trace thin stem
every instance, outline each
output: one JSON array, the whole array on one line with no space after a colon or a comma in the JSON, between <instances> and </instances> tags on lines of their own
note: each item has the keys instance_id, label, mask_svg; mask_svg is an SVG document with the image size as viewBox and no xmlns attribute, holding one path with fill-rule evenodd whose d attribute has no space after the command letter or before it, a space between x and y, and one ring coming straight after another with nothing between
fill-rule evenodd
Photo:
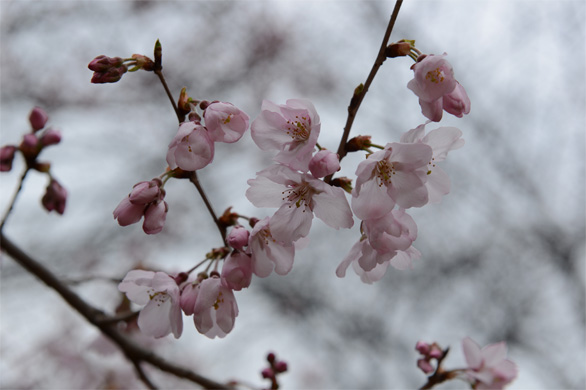
<instances>
[{"instance_id":1,"label":"thin stem","mask_svg":"<svg viewBox=\"0 0 586 390\"><path fill-rule=\"evenodd\" d=\"M162 70L155 70L154 73L158 76L173 107L179 122L180 123L182 123L184 119L180 113L176 103L169 89L165 79L162 73Z\"/></svg>"},{"instance_id":2,"label":"thin stem","mask_svg":"<svg viewBox=\"0 0 586 390\"><path fill-rule=\"evenodd\" d=\"M27 166L24 171L20 178L18 187L13 196L8 209L5 213L5 214L0 225L0 231L2 231L6 222L6 221L13 209L17 198L22 189L23 185L23 183L30 169L27 164Z\"/></svg>"},{"instance_id":3,"label":"thin stem","mask_svg":"<svg viewBox=\"0 0 586 390\"><path fill-rule=\"evenodd\" d=\"M365 82L361 88L355 92L348 107L348 115L344 130L337 152L341 161L347 153L345 147L355 118L358 110L376 74L386 59L385 51L402 3L402 0L397 0L395 5L385 33L383 39L379 52L371 70ZM331 181L332 175L330 175L323 180L328 183Z\"/></svg>"},{"instance_id":4,"label":"thin stem","mask_svg":"<svg viewBox=\"0 0 586 390\"><path fill-rule=\"evenodd\" d=\"M226 235L226 231L225 227L221 224L214 211L212 206L207 197L202 187L199 182L196 171L193 171L190 176L189 179L196 187L209 212L213 219L222 237L222 240L225 246L227 246Z\"/></svg>"},{"instance_id":5,"label":"thin stem","mask_svg":"<svg viewBox=\"0 0 586 390\"><path fill-rule=\"evenodd\" d=\"M107 315L88 304L67 286L62 283L57 277L40 263L25 253L0 231L0 248L30 273L36 276L48 286L54 290L74 309L100 330L103 334L114 342L131 362L146 362L165 372L191 381L207 389L214 389L233 390L232 387L216 382L189 370L170 363L153 352L145 349L134 343L117 330L115 326L100 321Z\"/></svg>"},{"instance_id":6,"label":"thin stem","mask_svg":"<svg viewBox=\"0 0 586 390\"><path fill-rule=\"evenodd\" d=\"M146 374L138 361L132 361L133 364L137 373L137 375L140 379L149 389L154 390L158 389L158 387L150 380Z\"/></svg>"}]
</instances>

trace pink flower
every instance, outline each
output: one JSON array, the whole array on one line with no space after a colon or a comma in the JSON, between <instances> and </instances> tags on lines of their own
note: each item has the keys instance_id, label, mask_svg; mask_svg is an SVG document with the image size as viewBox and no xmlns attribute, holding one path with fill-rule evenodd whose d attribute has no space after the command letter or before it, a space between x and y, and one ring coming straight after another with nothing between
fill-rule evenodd
<instances>
[{"instance_id":1,"label":"pink flower","mask_svg":"<svg viewBox=\"0 0 586 390\"><path fill-rule=\"evenodd\" d=\"M50 212L54 210L58 213L62 215L65 209L67 197L67 192L65 188L60 185L61 184L52 178L46 190L46 192L42 199L42 204L46 210Z\"/></svg>"},{"instance_id":2,"label":"pink flower","mask_svg":"<svg viewBox=\"0 0 586 390\"><path fill-rule=\"evenodd\" d=\"M17 147L13 145L5 145L0 150L0 171L5 172L10 171L12 168L13 161Z\"/></svg>"},{"instance_id":3,"label":"pink flower","mask_svg":"<svg viewBox=\"0 0 586 390\"><path fill-rule=\"evenodd\" d=\"M34 107L29 116L29 121L32 127L34 132L41 130L45 125L48 119L48 116L46 112L42 109L38 107Z\"/></svg>"},{"instance_id":4,"label":"pink flower","mask_svg":"<svg viewBox=\"0 0 586 390\"><path fill-rule=\"evenodd\" d=\"M426 144L413 144L391 143L385 146L384 150L376 152L369 156L367 160L361 162L356 171L357 179L352 195L352 208L357 217L363 220L377 218L390 212L396 204L403 208L420 207L428 203L428 194L424 184L427 179L425 167L432 157L432 149Z\"/></svg>"},{"instance_id":5,"label":"pink flower","mask_svg":"<svg viewBox=\"0 0 586 390\"><path fill-rule=\"evenodd\" d=\"M417 62L411 67L414 71L414 78L408 83L407 87L413 91L419 98L419 103L425 116L431 120L436 122L442 119L443 108L450 113L461 117L470 111L470 102L464 90L461 86L455 91L457 85L459 85L455 79L452 66L444 58L446 54L441 55L424 55L419 57ZM443 100L447 97L447 101Z\"/></svg>"},{"instance_id":6,"label":"pink flower","mask_svg":"<svg viewBox=\"0 0 586 390\"><path fill-rule=\"evenodd\" d=\"M367 220L363 221L363 229L371 246L380 254L390 253L394 256L399 251L405 251L410 247L417 237L417 226L414 220L403 209L393 210L380 218ZM370 270L368 267L362 266L366 271ZM369 267L374 267L374 264Z\"/></svg>"},{"instance_id":7,"label":"pink flower","mask_svg":"<svg viewBox=\"0 0 586 390\"><path fill-rule=\"evenodd\" d=\"M88 66L88 68L94 72L91 81L93 83L113 83L119 81L123 75L128 70L122 58L118 57L113 57L113 58L101 55L92 60Z\"/></svg>"},{"instance_id":8,"label":"pink flower","mask_svg":"<svg viewBox=\"0 0 586 390\"><path fill-rule=\"evenodd\" d=\"M143 231L147 234L156 234L162 231L165 222L168 209L168 205L165 201L159 200L149 204L146 209L144 214Z\"/></svg>"},{"instance_id":9,"label":"pink flower","mask_svg":"<svg viewBox=\"0 0 586 390\"><path fill-rule=\"evenodd\" d=\"M257 207L280 207L270 220L271 235L277 240L283 242L292 242L308 235L314 214L329 226L336 229L343 228L350 228L353 224L352 214L343 190L329 185L308 174L297 172L283 165L275 165L257 173L257 178L248 180L250 187L246 193L247 198Z\"/></svg>"},{"instance_id":10,"label":"pink flower","mask_svg":"<svg viewBox=\"0 0 586 390\"><path fill-rule=\"evenodd\" d=\"M250 234L248 230L241 226L235 226L230 232L227 237L227 241L229 245L233 248L241 251L243 247L248 245L248 242Z\"/></svg>"},{"instance_id":11,"label":"pink flower","mask_svg":"<svg viewBox=\"0 0 586 390\"><path fill-rule=\"evenodd\" d=\"M138 326L145 335L160 338L172 333L175 338L179 338L183 330L179 288L174 278L165 273L140 270L132 270L126 276L122 282L118 285L119 290L127 295L128 299L137 304L142 305L146 305L141 311L138 318Z\"/></svg>"},{"instance_id":12,"label":"pink flower","mask_svg":"<svg viewBox=\"0 0 586 390\"><path fill-rule=\"evenodd\" d=\"M385 274L390 263L391 254L380 254L375 251L365 237L356 243L355 243L348 254L339 265L336 270L336 275L340 278L346 277L345 276L347 268L352 264L354 271L360 278L362 282L369 284L380 280ZM368 271L365 271L360 265L360 263L375 264L375 266Z\"/></svg>"},{"instance_id":13,"label":"pink flower","mask_svg":"<svg viewBox=\"0 0 586 390\"><path fill-rule=\"evenodd\" d=\"M317 152L311 159L309 163L309 170L315 178L321 178L330 175L341 169L340 168L339 158L337 154L325 149Z\"/></svg>"},{"instance_id":14,"label":"pink flower","mask_svg":"<svg viewBox=\"0 0 586 390\"><path fill-rule=\"evenodd\" d=\"M507 349L505 341L486 346L481 349L471 338L467 337L462 342L463 350L468 367L466 371L467 376L472 382L475 389L502 389L507 384L513 381L517 375L517 366L511 361L506 359Z\"/></svg>"},{"instance_id":15,"label":"pink flower","mask_svg":"<svg viewBox=\"0 0 586 390\"><path fill-rule=\"evenodd\" d=\"M432 156L427 168L427 178L425 185L428 192L430 203L439 203L443 195L446 195L450 190L450 180L447 174L440 168L435 165L446 158L449 151L457 149L463 146L465 142L461 137L463 132L454 127L441 127L431 131L426 136L425 131L425 125L421 125L416 128L404 133L401 138L401 143L420 143L428 145L432 148Z\"/></svg>"},{"instance_id":16,"label":"pink flower","mask_svg":"<svg viewBox=\"0 0 586 390\"><path fill-rule=\"evenodd\" d=\"M223 338L232 330L238 313L238 307L232 290L222 284L219 276L213 276L193 285L189 285L183 290L182 297L182 306L185 313L189 315L193 314L194 324L199 332L212 339L218 337Z\"/></svg>"},{"instance_id":17,"label":"pink flower","mask_svg":"<svg viewBox=\"0 0 586 390\"><path fill-rule=\"evenodd\" d=\"M206 127L212 140L218 142L232 143L239 140L248 128L249 124L249 116L245 113L231 104L222 102L213 102L204 111L204 118Z\"/></svg>"},{"instance_id":18,"label":"pink flower","mask_svg":"<svg viewBox=\"0 0 586 390\"><path fill-rule=\"evenodd\" d=\"M128 195L130 203L137 205L146 205L159 199L165 194L161 191L162 182L160 179L156 178L150 181L143 181L135 184L129 196Z\"/></svg>"},{"instance_id":19,"label":"pink flower","mask_svg":"<svg viewBox=\"0 0 586 390\"><path fill-rule=\"evenodd\" d=\"M136 223L144 216L143 231L147 234L157 234L163 229L168 209L168 204L164 202L165 192L162 188L163 182L158 178L154 178L153 180L140 182L136 184L130 194L122 200L113 213L114 219L117 219L120 226L125 226Z\"/></svg>"},{"instance_id":20,"label":"pink flower","mask_svg":"<svg viewBox=\"0 0 586 390\"><path fill-rule=\"evenodd\" d=\"M226 259L222 268L221 277L222 284L230 289L238 291L248 287L250 285L252 278L252 260L249 254L238 251L233 251Z\"/></svg>"},{"instance_id":21,"label":"pink flower","mask_svg":"<svg viewBox=\"0 0 586 390\"><path fill-rule=\"evenodd\" d=\"M206 128L193 122L185 122L180 125L178 132L169 145L166 159L171 169L179 168L186 171L195 171L203 168L213 161L214 153L214 144Z\"/></svg>"},{"instance_id":22,"label":"pink flower","mask_svg":"<svg viewBox=\"0 0 586 390\"><path fill-rule=\"evenodd\" d=\"M146 205L142 204L134 204L130 202L130 198L127 196L122 200L116 208L113 213L114 219L116 219L120 226L127 226L139 222L144 214L145 208L146 210Z\"/></svg>"},{"instance_id":23,"label":"pink flower","mask_svg":"<svg viewBox=\"0 0 586 390\"><path fill-rule=\"evenodd\" d=\"M254 274L263 278L269 276L273 270L280 275L285 275L289 273L293 265L295 252L295 248L292 242L281 242L273 238L269 226L269 218L267 217L255 224L249 239L249 248L251 252L252 266Z\"/></svg>"},{"instance_id":24,"label":"pink flower","mask_svg":"<svg viewBox=\"0 0 586 390\"><path fill-rule=\"evenodd\" d=\"M277 105L267 100L263 101L260 114L253 122L251 128L251 134L254 141L261 150L279 150L274 160L295 169L307 172L310 159L317 141L321 126L320 119L312 103L304 99L290 99L283 105Z\"/></svg>"}]
</instances>

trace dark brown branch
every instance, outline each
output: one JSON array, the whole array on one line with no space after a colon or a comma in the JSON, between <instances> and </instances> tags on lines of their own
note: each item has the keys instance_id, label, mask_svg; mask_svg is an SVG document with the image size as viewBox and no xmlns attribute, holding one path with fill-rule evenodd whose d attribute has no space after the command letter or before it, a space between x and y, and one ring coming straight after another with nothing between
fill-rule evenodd
<instances>
[{"instance_id":1,"label":"dark brown branch","mask_svg":"<svg viewBox=\"0 0 586 390\"><path fill-rule=\"evenodd\" d=\"M19 194L21 192L24 181L30 169L27 164L27 166L22 174L20 178L18 187L13 195L12 199L10 203L9 207L5 213L1 223L0 224L0 231L2 231L6 222L14 207L14 205Z\"/></svg>"},{"instance_id":2,"label":"dark brown branch","mask_svg":"<svg viewBox=\"0 0 586 390\"><path fill-rule=\"evenodd\" d=\"M179 109L172 95L160 68L159 70L155 70L154 72L159 78L172 105L178 119L179 123L183 122L184 118L180 113Z\"/></svg>"},{"instance_id":3,"label":"dark brown branch","mask_svg":"<svg viewBox=\"0 0 586 390\"><path fill-rule=\"evenodd\" d=\"M156 354L139 346L127 338L108 322L103 320L108 316L103 312L89 305L45 267L25 253L0 231L0 249L7 254L29 272L36 276L48 286L54 290L72 307L118 346L127 358L135 365L141 362L146 362L156 367L160 370L191 381L207 389L220 389L231 390L232 388L204 377L189 370L170 363Z\"/></svg>"},{"instance_id":4,"label":"dark brown branch","mask_svg":"<svg viewBox=\"0 0 586 390\"><path fill-rule=\"evenodd\" d=\"M228 246L226 240L226 228L221 224L214 211L212 206L207 197L198 179L196 171L193 171L188 179L195 185L199 193L214 221L222 237L222 240L225 246Z\"/></svg>"}]
</instances>

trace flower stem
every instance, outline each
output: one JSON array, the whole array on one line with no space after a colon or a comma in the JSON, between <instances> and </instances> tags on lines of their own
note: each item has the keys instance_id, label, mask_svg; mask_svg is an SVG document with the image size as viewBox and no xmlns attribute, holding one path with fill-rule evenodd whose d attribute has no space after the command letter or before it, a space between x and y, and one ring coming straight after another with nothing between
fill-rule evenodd
<instances>
[{"instance_id":1,"label":"flower stem","mask_svg":"<svg viewBox=\"0 0 586 390\"><path fill-rule=\"evenodd\" d=\"M22 189L23 185L23 183L30 169L27 165L24 171L20 178L18 187L13 196L8 209L5 213L1 223L0 226L0 231L2 231L6 222L6 221L13 209L17 198Z\"/></svg>"},{"instance_id":2,"label":"flower stem","mask_svg":"<svg viewBox=\"0 0 586 390\"><path fill-rule=\"evenodd\" d=\"M208 199L202 187L199 182L196 171L195 171L190 174L189 180L194 184L198 191L207 208L220 232L224 245L227 246L226 235L226 231L225 227L221 224L214 211L211 204Z\"/></svg>"},{"instance_id":3,"label":"flower stem","mask_svg":"<svg viewBox=\"0 0 586 390\"><path fill-rule=\"evenodd\" d=\"M180 123L184 122L184 118L180 113L178 107L169 89L165 79L162 73L162 70L158 69L160 70L155 70L154 73L158 76L173 107L179 122Z\"/></svg>"},{"instance_id":4,"label":"flower stem","mask_svg":"<svg viewBox=\"0 0 586 390\"><path fill-rule=\"evenodd\" d=\"M347 153L345 148L350 132L352 126L358 110L376 74L386 59L385 51L392 31L402 3L402 0L397 0L396 2L383 39L379 52L371 70L364 84L361 88L357 88L351 99L348 109L348 116L342 137L337 151L340 161L344 158ZM332 175L328 175L324 180L327 184L331 181Z\"/></svg>"}]
</instances>

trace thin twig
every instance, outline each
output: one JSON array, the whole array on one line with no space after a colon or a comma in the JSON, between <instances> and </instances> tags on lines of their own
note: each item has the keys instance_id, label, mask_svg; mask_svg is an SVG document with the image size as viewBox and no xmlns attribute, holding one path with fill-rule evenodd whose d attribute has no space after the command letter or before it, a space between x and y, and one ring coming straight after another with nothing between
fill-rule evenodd
<instances>
[{"instance_id":1,"label":"thin twig","mask_svg":"<svg viewBox=\"0 0 586 390\"><path fill-rule=\"evenodd\" d=\"M30 169L27 164L27 166L21 176L20 179L18 187L13 195L13 196L8 209L5 213L1 223L0 226L0 231L2 231L6 222L6 221L13 209L17 198L22 189L23 185L23 183Z\"/></svg>"},{"instance_id":2,"label":"thin twig","mask_svg":"<svg viewBox=\"0 0 586 390\"><path fill-rule=\"evenodd\" d=\"M190 174L189 180L194 184L198 191L207 208L213 219L222 237L222 240L225 246L227 246L226 235L226 231L225 227L221 224L214 211L212 206L207 197L198 179L196 171L195 171Z\"/></svg>"},{"instance_id":3,"label":"thin twig","mask_svg":"<svg viewBox=\"0 0 586 390\"><path fill-rule=\"evenodd\" d=\"M358 110L369 88L373 81L376 74L386 59L385 51L402 3L402 0L397 0L396 2L390 19L378 54L371 70L365 82L360 90L356 90L351 99L348 109L348 115L344 130L337 152L341 161L347 153L345 147L355 118ZM333 175L329 175L323 180L328 184L331 180Z\"/></svg>"},{"instance_id":4,"label":"thin twig","mask_svg":"<svg viewBox=\"0 0 586 390\"><path fill-rule=\"evenodd\" d=\"M172 105L178 119L179 123L182 123L184 119L180 113L177 105L169 89L165 79L162 73L162 70L155 70L154 72L159 78Z\"/></svg>"},{"instance_id":5,"label":"thin twig","mask_svg":"<svg viewBox=\"0 0 586 390\"><path fill-rule=\"evenodd\" d=\"M131 362L146 362L156 367L160 370L191 381L207 389L214 389L233 390L232 387L216 382L189 370L170 363L153 352L141 347L123 335L116 327L102 321L106 314L88 304L73 291L59 280L54 274L37 261L25 253L0 231L0 248L30 273L36 276L48 286L56 291L67 303L101 331L107 337L114 342Z\"/></svg>"},{"instance_id":6,"label":"thin twig","mask_svg":"<svg viewBox=\"0 0 586 390\"><path fill-rule=\"evenodd\" d=\"M158 388L148 377L146 374L138 361L132 361L133 364L137 373L137 375L141 380L149 389L153 390L157 390Z\"/></svg>"}]
</instances>

